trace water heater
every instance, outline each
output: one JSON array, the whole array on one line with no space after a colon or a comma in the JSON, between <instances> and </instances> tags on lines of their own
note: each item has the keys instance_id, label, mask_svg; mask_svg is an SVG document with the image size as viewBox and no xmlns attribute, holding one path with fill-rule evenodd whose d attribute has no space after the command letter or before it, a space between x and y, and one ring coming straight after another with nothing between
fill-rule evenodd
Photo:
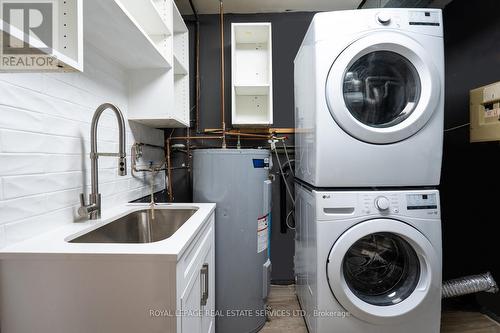
<instances>
[{"instance_id":1,"label":"water heater","mask_svg":"<svg viewBox=\"0 0 500 333\"><path fill-rule=\"evenodd\" d=\"M217 333L257 332L266 323L265 308L270 280L269 240L271 201L271 183L269 179L270 151L262 149L201 149L193 151L193 194L194 202L205 202L216 203L215 240L216 261L215 266L215 285L216 329Z\"/></svg>"}]
</instances>

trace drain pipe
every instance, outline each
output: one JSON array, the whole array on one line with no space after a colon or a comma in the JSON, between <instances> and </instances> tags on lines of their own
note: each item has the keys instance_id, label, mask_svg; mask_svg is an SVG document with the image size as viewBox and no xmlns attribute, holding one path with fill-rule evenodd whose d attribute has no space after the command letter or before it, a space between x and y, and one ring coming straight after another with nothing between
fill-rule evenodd
<instances>
[{"instance_id":1,"label":"drain pipe","mask_svg":"<svg viewBox=\"0 0 500 333\"><path fill-rule=\"evenodd\" d=\"M443 283L442 290L442 298L447 298L459 296L481 292L496 293L499 291L498 287L493 277L490 272L486 272L488 273L483 274L468 276L460 278L447 281Z\"/></svg>"}]
</instances>

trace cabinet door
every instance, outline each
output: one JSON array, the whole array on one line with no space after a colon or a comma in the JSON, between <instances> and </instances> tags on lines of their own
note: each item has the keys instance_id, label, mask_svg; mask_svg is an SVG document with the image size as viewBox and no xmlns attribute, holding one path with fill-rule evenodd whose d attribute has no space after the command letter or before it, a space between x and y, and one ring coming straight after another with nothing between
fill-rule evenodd
<instances>
[{"instance_id":1,"label":"cabinet door","mask_svg":"<svg viewBox=\"0 0 500 333\"><path fill-rule=\"evenodd\" d=\"M181 303L182 317L181 321L182 333L215 333L215 320L214 316L215 304L215 264L214 239L213 220L206 233L202 236L196 247L192 249L192 253L187 260L190 263L186 279L188 281L181 295Z\"/></svg>"},{"instance_id":2,"label":"cabinet door","mask_svg":"<svg viewBox=\"0 0 500 333\"><path fill-rule=\"evenodd\" d=\"M204 286L202 290L206 292L204 304L202 308L203 312L202 323L202 333L215 333L215 268L215 255L213 243L211 242L210 248L203 260L207 273L208 280L203 280Z\"/></svg>"},{"instance_id":3,"label":"cabinet door","mask_svg":"<svg viewBox=\"0 0 500 333\"><path fill-rule=\"evenodd\" d=\"M182 313L182 333L195 333L202 332L202 324L201 320L202 316L201 301L201 273L198 269L198 273L193 274L189 282L181 299Z\"/></svg>"}]
</instances>

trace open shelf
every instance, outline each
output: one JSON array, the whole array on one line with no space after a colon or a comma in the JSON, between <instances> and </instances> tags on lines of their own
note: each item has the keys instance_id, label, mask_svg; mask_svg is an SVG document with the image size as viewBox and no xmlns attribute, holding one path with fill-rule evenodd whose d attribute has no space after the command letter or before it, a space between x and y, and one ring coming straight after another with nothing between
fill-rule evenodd
<instances>
[{"instance_id":1,"label":"open shelf","mask_svg":"<svg viewBox=\"0 0 500 333\"><path fill-rule=\"evenodd\" d=\"M129 120L139 123L143 125L155 128L184 128L188 126L185 121L179 118L174 117L176 116L172 116L168 118L160 118L162 117L154 118L129 118Z\"/></svg>"},{"instance_id":2,"label":"open shelf","mask_svg":"<svg viewBox=\"0 0 500 333\"><path fill-rule=\"evenodd\" d=\"M270 86L268 85L245 85L235 84L234 87L236 96L237 95L268 95L269 93Z\"/></svg>"},{"instance_id":3,"label":"open shelf","mask_svg":"<svg viewBox=\"0 0 500 333\"><path fill-rule=\"evenodd\" d=\"M272 109L272 99L269 85L235 85L233 88L233 109L238 110L233 116L232 121L233 125L245 126L256 125L269 125L270 113Z\"/></svg>"},{"instance_id":4,"label":"open shelf","mask_svg":"<svg viewBox=\"0 0 500 333\"><path fill-rule=\"evenodd\" d=\"M164 16L165 14L160 11L161 5L156 3L152 0L118 0L129 13L133 13L133 16L148 35L162 35L167 36L172 34L167 24L167 22Z\"/></svg>"},{"instance_id":5,"label":"open shelf","mask_svg":"<svg viewBox=\"0 0 500 333\"><path fill-rule=\"evenodd\" d=\"M186 32L176 32L174 33L173 42L173 51L174 55L184 68L188 68L189 64L188 54L189 44L188 33Z\"/></svg>"},{"instance_id":6,"label":"open shelf","mask_svg":"<svg viewBox=\"0 0 500 333\"><path fill-rule=\"evenodd\" d=\"M181 120L185 125L189 126L189 112L186 113L184 110L189 110L189 76L185 75L174 75L174 102L175 100L174 109L175 114L184 114Z\"/></svg>"},{"instance_id":7,"label":"open shelf","mask_svg":"<svg viewBox=\"0 0 500 333\"><path fill-rule=\"evenodd\" d=\"M176 76L179 75L187 75L188 73L188 71L184 66L179 60L175 54L174 55L174 73Z\"/></svg>"},{"instance_id":8,"label":"open shelf","mask_svg":"<svg viewBox=\"0 0 500 333\"><path fill-rule=\"evenodd\" d=\"M271 125L273 120L272 75L272 56L271 23L232 23L232 124L236 126L264 126Z\"/></svg>"},{"instance_id":9,"label":"open shelf","mask_svg":"<svg viewBox=\"0 0 500 333\"><path fill-rule=\"evenodd\" d=\"M173 28L174 34L177 33L184 33L188 32L187 26L186 26L182 17L177 7L174 4L173 9Z\"/></svg>"},{"instance_id":10,"label":"open shelf","mask_svg":"<svg viewBox=\"0 0 500 333\"><path fill-rule=\"evenodd\" d=\"M84 32L86 40L97 48L106 56L129 69L146 68L171 68L171 61L168 57L168 52L166 40L171 33L161 17L159 12L151 0L84 0L83 11L85 19ZM152 15L151 19L145 15Z\"/></svg>"}]
</instances>

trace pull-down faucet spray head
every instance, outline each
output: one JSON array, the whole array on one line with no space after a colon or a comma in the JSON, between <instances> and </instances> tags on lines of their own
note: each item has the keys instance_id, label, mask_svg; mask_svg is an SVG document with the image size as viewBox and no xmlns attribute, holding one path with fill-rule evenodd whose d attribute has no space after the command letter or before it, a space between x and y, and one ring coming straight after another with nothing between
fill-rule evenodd
<instances>
[{"instance_id":1,"label":"pull-down faucet spray head","mask_svg":"<svg viewBox=\"0 0 500 333\"><path fill-rule=\"evenodd\" d=\"M126 157L119 157L118 164L118 174L119 176L123 176L127 175L127 168Z\"/></svg>"},{"instance_id":2,"label":"pull-down faucet spray head","mask_svg":"<svg viewBox=\"0 0 500 333\"><path fill-rule=\"evenodd\" d=\"M89 204L85 204L85 199L82 193L80 198L81 202L81 206L78 213L83 217L88 216L92 219L96 219L100 218L101 212L101 196L98 187L98 156L114 156L118 157L118 176L125 176L127 172L125 145L126 136L125 129L125 121L122 112L114 104L106 103L99 106L96 110L92 119L91 128L91 151L90 155L91 163L91 193L89 196ZM119 134L119 149L118 153L99 153L97 150L97 131L99 119L103 112L108 109L112 110L117 118Z\"/></svg>"}]
</instances>

